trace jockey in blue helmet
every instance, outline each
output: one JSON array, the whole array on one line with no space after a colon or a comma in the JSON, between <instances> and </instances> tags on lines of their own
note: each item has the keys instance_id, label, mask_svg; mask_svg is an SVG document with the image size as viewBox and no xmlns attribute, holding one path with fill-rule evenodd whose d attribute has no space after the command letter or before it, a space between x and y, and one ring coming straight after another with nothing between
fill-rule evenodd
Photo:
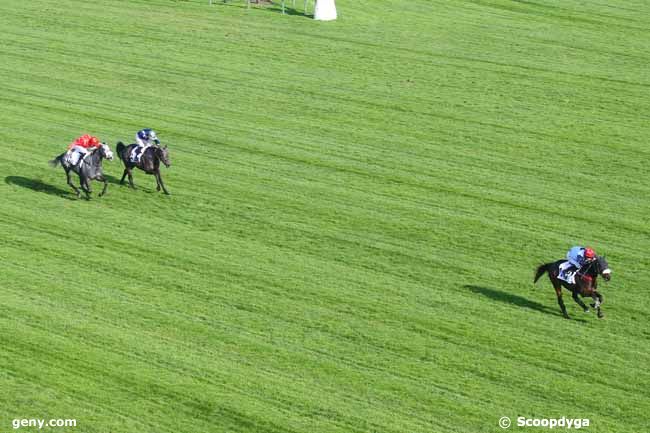
<instances>
[{"instance_id":1,"label":"jockey in blue helmet","mask_svg":"<svg viewBox=\"0 0 650 433\"><path fill-rule=\"evenodd\" d=\"M134 162L138 162L140 158L144 153L147 148L153 145L159 145L160 142L154 130L150 128L145 128L137 132L135 136L135 140L138 146L135 150L134 148L133 158Z\"/></svg>"},{"instance_id":2,"label":"jockey in blue helmet","mask_svg":"<svg viewBox=\"0 0 650 433\"><path fill-rule=\"evenodd\" d=\"M137 144L145 148L150 146L154 144L158 145L160 142L154 130L149 128L145 128L137 132L135 138Z\"/></svg>"}]
</instances>

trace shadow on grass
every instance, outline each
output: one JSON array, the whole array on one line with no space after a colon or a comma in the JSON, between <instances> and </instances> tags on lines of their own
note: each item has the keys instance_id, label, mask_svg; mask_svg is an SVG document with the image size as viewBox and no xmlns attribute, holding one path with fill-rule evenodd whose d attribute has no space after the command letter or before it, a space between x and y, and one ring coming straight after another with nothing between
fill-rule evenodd
<instances>
[{"instance_id":1,"label":"shadow on grass","mask_svg":"<svg viewBox=\"0 0 650 433\"><path fill-rule=\"evenodd\" d=\"M47 184L37 179L31 179L20 176L7 176L4 183L20 186L20 187L30 189L37 192L42 192L51 195L59 196L63 198L71 200L76 199L76 197L72 191L62 189L52 185Z\"/></svg>"},{"instance_id":2,"label":"shadow on grass","mask_svg":"<svg viewBox=\"0 0 650 433\"><path fill-rule=\"evenodd\" d=\"M282 0L277 0L275 1L262 1L258 3L251 1L250 7L270 12L293 16L300 16L306 18L313 19L313 12L311 13L299 10L294 6L296 3L305 5L303 0L295 0L297 1L287 0L285 2L284 14L282 8ZM219 0L214 0L213 4L218 4L224 6L247 7L245 1L241 4L233 4L238 2Z\"/></svg>"},{"instance_id":3,"label":"shadow on grass","mask_svg":"<svg viewBox=\"0 0 650 433\"><path fill-rule=\"evenodd\" d=\"M109 184L118 185L120 185L120 179L117 178L111 175L104 173L104 176ZM125 181L125 185L127 184Z\"/></svg>"},{"instance_id":4,"label":"shadow on grass","mask_svg":"<svg viewBox=\"0 0 650 433\"><path fill-rule=\"evenodd\" d=\"M560 317L563 317L559 310L559 305L557 311L553 308L548 307L544 305L521 296L506 292L490 288L473 285L464 285L463 287L473 292L481 295L493 300L513 305L519 307L525 308ZM582 319L576 319L572 317L573 320L580 321L585 321Z\"/></svg>"},{"instance_id":5,"label":"shadow on grass","mask_svg":"<svg viewBox=\"0 0 650 433\"><path fill-rule=\"evenodd\" d=\"M147 175L140 171L140 176L136 177L137 171L134 170L134 181L135 189L131 189L128 179L129 178L125 179L124 184L120 183L120 179L116 177L110 175L104 174L109 184L122 188L129 191L138 192L143 192L149 194L160 194L162 193L156 190L155 176ZM152 180L147 182L150 178ZM140 183L141 180L144 184ZM153 182L153 185L150 183Z\"/></svg>"}]
</instances>

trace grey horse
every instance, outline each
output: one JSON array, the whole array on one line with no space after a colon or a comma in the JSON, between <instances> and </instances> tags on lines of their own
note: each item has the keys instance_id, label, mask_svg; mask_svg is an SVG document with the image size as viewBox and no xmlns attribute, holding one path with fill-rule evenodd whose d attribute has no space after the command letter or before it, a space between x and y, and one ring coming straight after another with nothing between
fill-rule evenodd
<instances>
[{"instance_id":1,"label":"grey horse","mask_svg":"<svg viewBox=\"0 0 650 433\"><path fill-rule=\"evenodd\" d=\"M106 143L101 143L99 147L89 153L81 162L76 165L72 166L65 157L65 152L50 161L50 166L55 167L60 164L64 169L67 177L67 183L75 192L78 198L80 195L80 190L72 183L71 172L75 172L79 176L80 182L80 186L86 195L86 199L90 199L91 188L90 187L90 181L95 180L103 182L104 186L99 196L103 196L106 192L108 185L107 181L103 174L102 161L104 159L113 160L113 154L109 147Z\"/></svg>"}]
</instances>

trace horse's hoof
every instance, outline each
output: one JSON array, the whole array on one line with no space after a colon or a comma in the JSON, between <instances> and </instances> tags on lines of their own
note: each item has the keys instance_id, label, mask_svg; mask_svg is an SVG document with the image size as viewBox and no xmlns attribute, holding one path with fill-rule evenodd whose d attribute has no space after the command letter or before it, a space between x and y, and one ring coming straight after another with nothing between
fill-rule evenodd
<instances>
[{"instance_id":1,"label":"horse's hoof","mask_svg":"<svg viewBox=\"0 0 650 433\"><path fill-rule=\"evenodd\" d=\"M590 311L590 309L589 308L585 308L583 311L585 312L583 313L589 313Z\"/></svg>"},{"instance_id":2,"label":"horse's hoof","mask_svg":"<svg viewBox=\"0 0 650 433\"><path fill-rule=\"evenodd\" d=\"M604 318L604 314L602 313L600 313L596 316L600 319Z\"/></svg>"},{"instance_id":3,"label":"horse's hoof","mask_svg":"<svg viewBox=\"0 0 650 433\"><path fill-rule=\"evenodd\" d=\"M562 316L566 319L570 319L569 315L566 314Z\"/></svg>"}]
</instances>

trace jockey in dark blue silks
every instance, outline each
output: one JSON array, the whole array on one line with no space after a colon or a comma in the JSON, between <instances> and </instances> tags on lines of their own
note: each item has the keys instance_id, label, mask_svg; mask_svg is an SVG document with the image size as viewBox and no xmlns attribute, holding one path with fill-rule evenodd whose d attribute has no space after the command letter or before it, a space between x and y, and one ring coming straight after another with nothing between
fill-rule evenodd
<instances>
[{"instance_id":1,"label":"jockey in dark blue silks","mask_svg":"<svg viewBox=\"0 0 650 433\"><path fill-rule=\"evenodd\" d=\"M141 156L147 148L155 144L156 145L161 144L154 130L149 128L145 128L137 132L135 136L135 140L138 145L134 150L132 156L133 162L138 162Z\"/></svg>"},{"instance_id":2,"label":"jockey in dark blue silks","mask_svg":"<svg viewBox=\"0 0 650 433\"><path fill-rule=\"evenodd\" d=\"M568 251L566 256L567 262L561 266L561 273L560 278L568 281L572 283L576 272L583 268L586 265L596 260L596 253L592 248L579 246L574 246Z\"/></svg>"}]
</instances>

